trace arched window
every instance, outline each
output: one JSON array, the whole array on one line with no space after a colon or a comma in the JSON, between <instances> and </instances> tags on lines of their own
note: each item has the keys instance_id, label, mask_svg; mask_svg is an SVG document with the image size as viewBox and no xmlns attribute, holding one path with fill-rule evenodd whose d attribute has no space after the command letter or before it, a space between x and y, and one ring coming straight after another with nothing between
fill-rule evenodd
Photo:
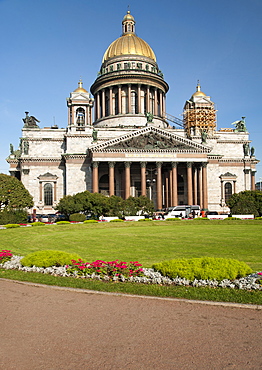
<instances>
[{"instance_id":1,"label":"arched window","mask_svg":"<svg viewBox=\"0 0 262 370\"><path fill-rule=\"evenodd\" d=\"M145 115L148 111L147 110L147 94L145 91L144 96L144 102L143 100L144 104L144 113Z\"/></svg>"},{"instance_id":2,"label":"arched window","mask_svg":"<svg viewBox=\"0 0 262 370\"><path fill-rule=\"evenodd\" d=\"M106 95L105 100L105 116L109 116L109 99Z\"/></svg>"},{"instance_id":3,"label":"arched window","mask_svg":"<svg viewBox=\"0 0 262 370\"><path fill-rule=\"evenodd\" d=\"M125 114L128 112L128 97L126 91L122 91L122 113Z\"/></svg>"},{"instance_id":4,"label":"arched window","mask_svg":"<svg viewBox=\"0 0 262 370\"><path fill-rule=\"evenodd\" d=\"M149 95L150 97L150 112L154 114L154 95L152 91L151 90Z\"/></svg>"},{"instance_id":5,"label":"arched window","mask_svg":"<svg viewBox=\"0 0 262 370\"><path fill-rule=\"evenodd\" d=\"M46 183L44 186L44 205L48 206L52 206L53 204L53 193L52 184L50 183Z\"/></svg>"},{"instance_id":6,"label":"arched window","mask_svg":"<svg viewBox=\"0 0 262 370\"><path fill-rule=\"evenodd\" d=\"M232 195L232 184L230 182L226 182L225 185L225 199L226 203L227 201Z\"/></svg>"},{"instance_id":7,"label":"arched window","mask_svg":"<svg viewBox=\"0 0 262 370\"><path fill-rule=\"evenodd\" d=\"M131 113L133 114L137 114L138 112L137 96L136 92L135 91L131 91Z\"/></svg>"}]
</instances>

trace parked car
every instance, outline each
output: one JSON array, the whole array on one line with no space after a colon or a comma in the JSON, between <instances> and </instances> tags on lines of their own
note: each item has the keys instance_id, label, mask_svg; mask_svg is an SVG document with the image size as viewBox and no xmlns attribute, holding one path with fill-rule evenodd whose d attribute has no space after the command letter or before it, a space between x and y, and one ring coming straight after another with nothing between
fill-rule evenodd
<instances>
[{"instance_id":1,"label":"parked car","mask_svg":"<svg viewBox=\"0 0 262 370\"><path fill-rule=\"evenodd\" d=\"M41 220L41 222L48 223L49 222L49 218L47 214L46 215L42 215L40 222Z\"/></svg>"},{"instance_id":2,"label":"parked car","mask_svg":"<svg viewBox=\"0 0 262 370\"><path fill-rule=\"evenodd\" d=\"M48 216L49 222L53 222L52 223L56 221L57 217L57 215L55 214L48 214Z\"/></svg>"},{"instance_id":3,"label":"parked car","mask_svg":"<svg viewBox=\"0 0 262 370\"><path fill-rule=\"evenodd\" d=\"M66 215L62 214L56 214L56 217L55 222L59 221L63 221L68 219L67 218Z\"/></svg>"}]
</instances>

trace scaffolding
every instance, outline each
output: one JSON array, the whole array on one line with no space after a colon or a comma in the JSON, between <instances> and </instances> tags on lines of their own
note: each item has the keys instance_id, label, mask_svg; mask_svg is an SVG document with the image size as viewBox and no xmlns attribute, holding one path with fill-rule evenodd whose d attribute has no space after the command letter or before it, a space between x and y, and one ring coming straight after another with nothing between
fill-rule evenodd
<instances>
[{"instance_id":1,"label":"scaffolding","mask_svg":"<svg viewBox=\"0 0 262 370\"><path fill-rule=\"evenodd\" d=\"M209 136L213 136L214 132L216 128L216 111L212 102L200 103L197 104L191 101L186 102L183 114L184 118L184 126L188 136L201 136L202 132L206 132Z\"/></svg>"}]
</instances>

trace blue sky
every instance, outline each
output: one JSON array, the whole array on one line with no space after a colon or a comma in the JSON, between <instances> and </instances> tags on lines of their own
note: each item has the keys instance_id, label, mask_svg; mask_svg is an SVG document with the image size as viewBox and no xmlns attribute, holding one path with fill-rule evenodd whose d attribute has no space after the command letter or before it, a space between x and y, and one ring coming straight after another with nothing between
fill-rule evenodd
<instances>
[{"instance_id":1,"label":"blue sky","mask_svg":"<svg viewBox=\"0 0 262 370\"><path fill-rule=\"evenodd\" d=\"M136 18L136 34L149 43L156 55L158 64L170 88L167 97L167 113L180 117L186 100L194 93L197 80L200 80L202 90L216 103L218 128L231 127L231 123L245 116L247 125L257 158L262 160L262 119L261 89L262 83L262 0L162 0L161 2L153 0L129 0L125 3L121 0L104 1L70 0L0 0L0 43L1 47L0 90L0 172L8 173L8 165L4 160L9 154L9 143L17 149L26 110L39 119L41 128L55 124L62 128L67 126L67 114L66 99L76 86L81 75L85 88L90 92L90 87L96 78L104 52L111 42L121 35L121 23L129 4L132 15ZM262 179L262 165L258 163L256 180Z\"/></svg>"}]
</instances>

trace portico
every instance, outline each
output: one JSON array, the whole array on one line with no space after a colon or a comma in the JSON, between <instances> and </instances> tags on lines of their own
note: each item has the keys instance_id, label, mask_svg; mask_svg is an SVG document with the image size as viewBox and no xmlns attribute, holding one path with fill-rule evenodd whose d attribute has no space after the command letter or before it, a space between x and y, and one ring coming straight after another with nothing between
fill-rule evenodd
<instances>
[{"instance_id":1,"label":"portico","mask_svg":"<svg viewBox=\"0 0 262 370\"><path fill-rule=\"evenodd\" d=\"M93 192L99 192L109 196L114 195L120 196L126 199L130 196L147 196L155 202L157 209L165 208L182 204L199 204L203 209L207 208L208 195L207 182L207 162L176 162L166 161L162 162L156 161L138 161L134 159L126 161L126 158L112 161L104 160L100 157L98 162L94 156L92 164L93 170L92 174Z\"/></svg>"},{"instance_id":2,"label":"portico","mask_svg":"<svg viewBox=\"0 0 262 370\"><path fill-rule=\"evenodd\" d=\"M92 154L92 176L93 192L100 192L110 196L115 195L120 196L126 199L130 196L146 196L153 200L157 209L184 204L198 204L203 208L207 208L208 197L207 180L207 155L210 150L208 147L185 138L179 137L172 133L152 127L148 127L101 144L94 145L90 150Z\"/></svg>"}]
</instances>

